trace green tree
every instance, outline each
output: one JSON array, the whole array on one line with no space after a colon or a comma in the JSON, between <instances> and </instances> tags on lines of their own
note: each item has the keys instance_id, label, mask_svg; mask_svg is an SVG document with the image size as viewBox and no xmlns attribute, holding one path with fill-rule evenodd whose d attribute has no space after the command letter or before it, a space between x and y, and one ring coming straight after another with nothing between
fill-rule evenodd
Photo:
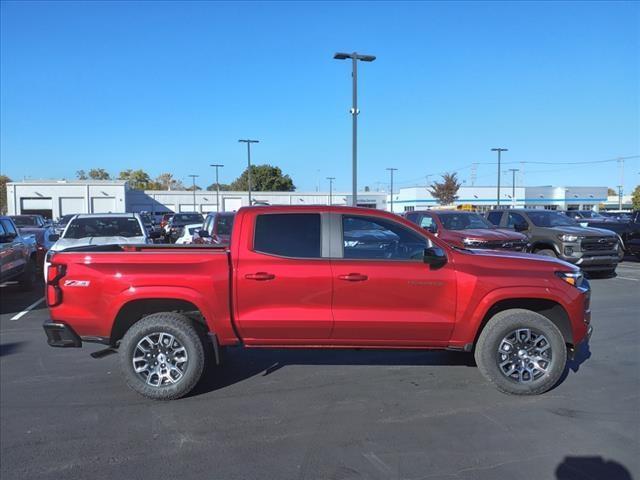
<instances>
[{"instance_id":1,"label":"green tree","mask_svg":"<svg viewBox=\"0 0 640 480\"><path fill-rule=\"evenodd\" d=\"M8 176L4 175L0 175L0 214L7 214L7 183L12 181Z\"/></svg>"},{"instance_id":2,"label":"green tree","mask_svg":"<svg viewBox=\"0 0 640 480\"><path fill-rule=\"evenodd\" d=\"M457 178L457 173L445 173L442 177L442 182L435 182L430 186L429 193L438 200L441 205L450 205L458 198L457 193L461 185Z\"/></svg>"},{"instance_id":3,"label":"green tree","mask_svg":"<svg viewBox=\"0 0 640 480\"><path fill-rule=\"evenodd\" d=\"M294 191L295 187L292 180L288 175L284 175L279 167L275 167L266 165L251 165L251 171L252 191ZM248 169L245 170L230 186L231 190L243 191L248 190Z\"/></svg>"},{"instance_id":4,"label":"green tree","mask_svg":"<svg viewBox=\"0 0 640 480\"><path fill-rule=\"evenodd\" d=\"M640 185L637 185L633 191L632 196L632 204L633 210L640 210Z\"/></svg>"},{"instance_id":5,"label":"green tree","mask_svg":"<svg viewBox=\"0 0 640 480\"><path fill-rule=\"evenodd\" d=\"M87 176L86 172L83 170L79 170L76 172L76 176L78 180L87 180L88 177Z\"/></svg>"},{"instance_id":6,"label":"green tree","mask_svg":"<svg viewBox=\"0 0 640 480\"><path fill-rule=\"evenodd\" d=\"M89 178L93 179L94 180L108 180L111 178L109 173L104 169L100 168L93 168L89 170L88 174Z\"/></svg>"},{"instance_id":7,"label":"green tree","mask_svg":"<svg viewBox=\"0 0 640 480\"><path fill-rule=\"evenodd\" d=\"M227 191L231 190L231 186L228 184L220 183L219 186L220 191ZM217 190L216 185L216 183L214 182L206 188L206 190L211 191L215 191Z\"/></svg>"},{"instance_id":8,"label":"green tree","mask_svg":"<svg viewBox=\"0 0 640 480\"><path fill-rule=\"evenodd\" d=\"M183 190L184 186L181 181L175 179L172 173L162 173L156 178L155 183L159 184L160 187L157 189L164 190Z\"/></svg>"},{"instance_id":9,"label":"green tree","mask_svg":"<svg viewBox=\"0 0 640 480\"><path fill-rule=\"evenodd\" d=\"M128 181L131 188L141 190L149 189L150 184L152 183L149 175L144 171L140 169L136 170L128 169L127 170L120 172L118 179Z\"/></svg>"},{"instance_id":10,"label":"green tree","mask_svg":"<svg viewBox=\"0 0 640 480\"><path fill-rule=\"evenodd\" d=\"M188 191L192 191L194 190L194 186L192 185L191 185L188 187L184 189ZM195 184L195 191L202 190L202 188L200 186L196 185Z\"/></svg>"}]
</instances>

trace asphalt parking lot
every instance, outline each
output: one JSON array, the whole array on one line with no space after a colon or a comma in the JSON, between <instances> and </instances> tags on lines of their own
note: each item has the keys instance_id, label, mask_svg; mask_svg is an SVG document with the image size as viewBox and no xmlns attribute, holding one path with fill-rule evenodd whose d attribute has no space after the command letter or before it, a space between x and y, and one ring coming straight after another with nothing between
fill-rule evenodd
<instances>
[{"instance_id":1,"label":"asphalt parking lot","mask_svg":"<svg viewBox=\"0 0 640 480\"><path fill-rule=\"evenodd\" d=\"M190 397L166 403L145 400L128 389L120 377L117 354L96 360L88 355L101 346L59 350L48 347L41 326L47 315L40 291L20 293L11 285L0 287L0 477L4 479L249 479L600 479L623 480L640 477L640 262L629 260L619 266L617 278L591 280L594 333L589 348L578 356L562 385L539 397L517 398L501 394L484 381L468 354L437 352L259 350L232 349L226 354L224 367L215 368Z\"/></svg>"}]
</instances>

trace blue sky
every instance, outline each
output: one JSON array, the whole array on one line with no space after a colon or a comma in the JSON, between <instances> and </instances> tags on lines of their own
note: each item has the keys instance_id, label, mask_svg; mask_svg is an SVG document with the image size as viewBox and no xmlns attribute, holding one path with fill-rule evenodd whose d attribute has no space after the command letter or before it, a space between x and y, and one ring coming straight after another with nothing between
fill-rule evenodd
<instances>
[{"instance_id":1,"label":"blue sky","mask_svg":"<svg viewBox=\"0 0 640 480\"><path fill-rule=\"evenodd\" d=\"M616 163L561 165L565 162L590 162L640 154L640 51L639 40L640 10L638 3L610 2L490 2L408 3L364 2L232 2L148 2L3 2L1 8L0 159L2 172L13 178L73 178L76 170L102 166L114 174L126 168L143 168L153 176L167 171L186 181L188 174L201 174L200 184L210 184L214 175L210 163L225 163L220 181L231 181L245 168L246 150L236 139L250 137L260 139L252 154L254 162L276 164L292 176L299 190L314 190L319 177L321 189L327 189L326 176L337 176L336 189L349 190L351 174L350 64L331 59L335 51L357 51L378 56L376 62L359 65L360 187L385 188L389 165L399 169L395 178L400 186L426 183L425 177L457 169L462 180L471 183L471 163L478 163L476 185L495 185L494 145L508 147L504 168L523 168L525 184L618 185L619 171ZM640 159L625 162L626 191L640 181ZM510 186L510 173L502 179Z\"/></svg>"}]
</instances>

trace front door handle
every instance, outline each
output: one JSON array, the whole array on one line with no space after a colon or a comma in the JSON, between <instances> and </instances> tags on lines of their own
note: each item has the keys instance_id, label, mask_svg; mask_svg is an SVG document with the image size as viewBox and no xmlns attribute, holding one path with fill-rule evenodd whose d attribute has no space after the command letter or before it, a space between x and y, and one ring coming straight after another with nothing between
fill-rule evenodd
<instances>
[{"instance_id":1,"label":"front door handle","mask_svg":"<svg viewBox=\"0 0 640 480\"><path fill-rule=\"evenodd\" d=\"M261 281L272 280L275 278L275 275L270 273L264 272L256 272L258 273L250 274L246 274L245 277L246 279L253 280Z\"/></svg>"},{"instance_id":2,"label":"front door handle","mask_svg":"<svg viewBox=\"0 0 640 480\"><path fill-rule=\"evenodd\" d=\"M365 281L369 278L367 277L369 276L357 273L348 273L350 274L340 275L337 277L341 280L342 280L354 282L357 281Z\"/></svg>"}]
</instances>

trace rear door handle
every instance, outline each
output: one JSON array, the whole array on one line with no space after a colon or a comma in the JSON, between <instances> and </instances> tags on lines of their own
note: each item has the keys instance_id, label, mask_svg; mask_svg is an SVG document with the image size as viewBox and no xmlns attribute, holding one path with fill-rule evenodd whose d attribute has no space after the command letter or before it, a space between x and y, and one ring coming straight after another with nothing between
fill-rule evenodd
<instances>
[{"instance_id":1,"label":"rear door handle","mask_svg":"<svg viewBox=\"0 0 640 480\"><path fill-rule=\"evenodd\" d=\"M253 280L262 281L271 280L275 279L275 275L270 273L264 272L256 272L258 273L250 274L246 274L245 277L246 279Z\"/></svg>"},{"instance_id":2,"label":"rear door handle","mask_svg":"<svg viewBox=\"0 0 640 480\"><path fill-rule=\"evenodd\" d=\"M340 275L337 277L341 280L342 280L354 282L357 281L365 281L369 278L367 277L369 276L357 273L348 273L350 274Z\"/></svg>"}]
</instances>

